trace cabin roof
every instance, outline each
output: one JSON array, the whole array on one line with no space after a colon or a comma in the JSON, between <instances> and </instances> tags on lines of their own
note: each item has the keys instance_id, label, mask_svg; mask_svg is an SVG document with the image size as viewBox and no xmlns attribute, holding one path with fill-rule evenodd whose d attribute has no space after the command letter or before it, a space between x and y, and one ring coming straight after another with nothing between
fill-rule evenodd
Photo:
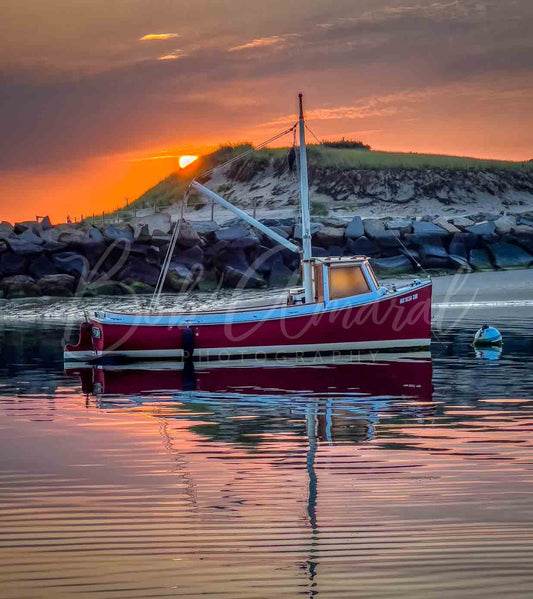
<instances>
[{"instance_id":1,"label":"cabin roof","mask_svg":"<svg viewBox=\"0 0 533 599\"><path fill-rule=\"evenodd\" d=\"M337 257L333 256L327 257L313 257L313 261L316 263L320 263L328 265L337 264L341 263L346 265L353 264L360 264L364 263L368 261L368 256L341 256Z\"/></svg>"}]
</instances>

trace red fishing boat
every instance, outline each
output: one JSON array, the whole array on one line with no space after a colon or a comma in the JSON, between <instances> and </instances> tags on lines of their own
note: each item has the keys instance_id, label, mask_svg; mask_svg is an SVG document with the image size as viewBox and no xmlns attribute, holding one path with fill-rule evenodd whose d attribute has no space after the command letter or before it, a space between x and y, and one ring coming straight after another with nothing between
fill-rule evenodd
<instances>
[{"instance_id":1,"label":"red fishing boat","mask_svg":"<svg viewBox=\"0 0 533 599\"><path fill-rule=\"evenodd\" d=\"M281 304L203 312L159 312L154 309L146 312L126 313L98 310L81 327L78 344L65 346L65 359L98 362L109 358L122 360L157 359L228 360L249 356L261 358L282 355L306 355L325 352L340 353L369 350L417 349L430 346L431 281L416 279L401 286L381 286L366 256L312 257L304 114L300 94L299 135L299 158L302 247L297 246L198 182L191 182L191 188L218 202L285 248L301 254L303 288L289 290L286 300ZM157 305L179 232L178 224L174 230L152 305Z\"/></svg>"}]
</instances>

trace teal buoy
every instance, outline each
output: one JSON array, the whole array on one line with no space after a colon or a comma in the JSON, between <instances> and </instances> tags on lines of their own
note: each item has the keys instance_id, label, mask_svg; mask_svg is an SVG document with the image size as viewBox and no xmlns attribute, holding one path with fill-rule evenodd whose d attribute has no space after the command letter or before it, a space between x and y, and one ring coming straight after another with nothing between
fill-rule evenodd
<instances>
[{"instance_id":1,"label":"teal buoy","mask_svg":"<svg viewBox=\"0 0 533 599\"><path fill-rule=\"evenodd\" d=\"M478 330L475 335L473 344L477 347L486 346L497 346L502 345L502 335L497 329L486 324L484 324L481 329Z\"/></svg>"}]
</instances>

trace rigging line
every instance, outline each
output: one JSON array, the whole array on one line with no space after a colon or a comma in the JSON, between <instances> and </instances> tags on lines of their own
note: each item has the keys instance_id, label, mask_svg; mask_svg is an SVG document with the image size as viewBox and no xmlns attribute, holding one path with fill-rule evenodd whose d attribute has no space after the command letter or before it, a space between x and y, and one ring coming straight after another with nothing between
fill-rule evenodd
<instances>
[{"instance_id":1,"label":"rigging line","mask_svg":"<svg viewBox=\"0 0 533 599\"><path fill-rule=\"evenodd\" d=\"M415 255L408 249L394 230L390 229L392 232L395 238L409 256L414 261L415 265L423 271L427 278L431 280L431 275L422 265L417 259Z\"/></svg>"},{"instance_id":2,"label":"rigging line","mask_svg":"<svg viewBox=\"0 0 533 599\"><path fill-rule=\"evenodd\" d=\"M178 223L175 225L163 264L159 274L158 280L152 298L150 309L152 312L158 306L160 298L175 247L180 234L182 225L184 221L184 216L192 183L191 181L186 190L181 204L180 217Z\"/></svg>"},{"instance_id":3,"label":"rigging line","mask_svg":"<svg viewBox=\"0 0 533 599\"><path fill-rule=\"evenodd\" d=\"M296 129L297 123L294 124L294 125L280 133L266 140L246 151L210 169L198 174L195 179L210 174L217 170L226 166L238 160L263 148L267 145Z\"/></svg>"}]
</instances>

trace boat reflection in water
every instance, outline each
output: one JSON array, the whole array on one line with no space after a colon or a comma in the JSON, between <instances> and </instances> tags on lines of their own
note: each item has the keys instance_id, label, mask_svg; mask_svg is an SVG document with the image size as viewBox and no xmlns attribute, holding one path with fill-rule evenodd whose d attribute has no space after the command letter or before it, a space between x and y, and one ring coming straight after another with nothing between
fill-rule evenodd
<instances>
[{"instance_id":1,"label":"boat reflection in water","mask_svg":"<svg viewBox=\"0 0 533 599\"><path fill-rule=\"evenodd\" d=\"M285 358L274 361L246 360L184 364L179 362L151 362L114 365L102 365L85 368L75 367L67 372L80 376L83 393L97 397L98 406L106 409L141 405L147 410L153 404L155 417L162 402L168 408L175 408L175 418L185 411L189 414L209 408L211 418L218 419L219 429L225 431L225 440L232 441L226 417L244 417L248 415L247 407L253 404L254 412L261 411L263 427L279 429L278 416L285 414L307 420L311 411L315 416L319 436L330 440L335 431L342 437L342 431L350 431L349 437L358 431L362 434L355 434L356 441L371 438L378 413L388 404L402 398L402 410L419 410L432 401L432 365L429 351L401 353L371 353L348 356L325 356L317 355L312 358ZM343 424L344 416L349 418ZM170 415L167 409L165 417Z\"/></svg>"}]
</instances>

